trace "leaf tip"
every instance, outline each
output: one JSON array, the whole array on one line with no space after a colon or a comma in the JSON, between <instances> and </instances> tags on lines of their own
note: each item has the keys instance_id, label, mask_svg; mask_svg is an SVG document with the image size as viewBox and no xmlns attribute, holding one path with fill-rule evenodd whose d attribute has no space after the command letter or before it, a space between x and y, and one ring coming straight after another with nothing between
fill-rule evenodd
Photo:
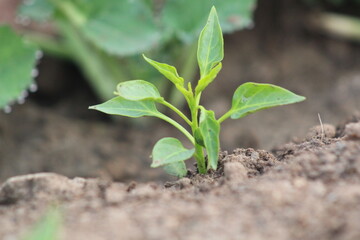
<instances>
[{"instance_id":1,"label":"leaf tip","mask_svg":"<svg viewBox=\"0 0 360 240\"><path fill-rule=\"evenodd\" d=\"M211 9L212 14L213 12L216 13L216 8L214 4Z\"/></svg>"}]
</instances>

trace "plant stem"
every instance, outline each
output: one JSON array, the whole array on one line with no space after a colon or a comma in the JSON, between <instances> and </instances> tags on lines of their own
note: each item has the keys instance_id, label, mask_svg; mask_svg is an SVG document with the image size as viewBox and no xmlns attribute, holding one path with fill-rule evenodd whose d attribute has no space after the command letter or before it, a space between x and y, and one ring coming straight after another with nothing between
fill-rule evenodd
<instances>
[{"instance_id":1,"label":"plant stem","mask_svg":"<svg viewBox=\"0 0 360 240\"><path fill-rule=\"evenodd\" d=\"M192 125L192 122L177 108L165 100L164 99L161 101L159 101L159 103L164 105L165 106L169 108L179 115L182 119L184 119L186 123L190 126Z\"/></svg>"},{"instance_id":2,"label":"plant stem","mask_svg":"<svg viewBox=\"0 0 360 240\"><path fill-rule=\"evenodd\" d=\"M195 148L195 154L194 156L197 162L197 164L198 170L200 174L205 174L207 172L206 169L205 163L205 159L203 151L203 147L196 143L194 144Z\"/></svg>"},{"instance_id":3,"label":"plant stem","mask_svg":"<svg viewBox=\"0 0 360 240\"><path fill-rule=\"evenodd\" d=\"M198 170L200 174L204 174L207 172L206 167L204 154L203 149L204 148L195 141L194 148L195 146L195 152L194 156L197 162L197 164ZM194 97L191 99L189 99L188 103L191 111L192 123L192 125L191 126L193 135L195 136L195 134L198 129L198 108L197 99L196 101Z\"/></svg>"},{"instance_id":4,"label":"plant stem","mask_svg":"<svg viewBox=\"0 0 360 240\"><path fill-rule=\"evenodd\" d=\"M72 3L68 1L58 0L50 0L66 17L74 26L79 27L85 23L87 19L86 20L86 16L81 13Z\"/></svg>"},{"instance_id":5,"label":"plant stem","mask_svg":"<svg viewBox=\"0 0 360 240\"><path fill-rule=\"evenodd\" d=\"M231 111L233 110L230 110L223 115L223 116L218 119L218 123L220 124L225 120L231 116L233 112Z\"/></svg>"},{"instance_id":6,"label":"plant stem","mask_svg":"<svg viewBox=\"0 0 360 240\"><path fill-rule=\"evenodd\" d=\"M169 123L175 127L180 131L189 139L191 143L195 145L196 143L194 137L182 126L174 120L169 117L165 115L160 113L160 114L155 117L157 117Z\"/></svg>"},{"instance_id":7,"label":"plant stem","mask_svg":"<svg viewBox=\"0 0 360 240\"><path fill-rule=\"evenodd\" d=\"M76 62L80 65L86 76L93 88L102 99L106 100L113 97L113 91L116 85L116 81L110 73L110 72L101 60L96 52L92 50L88 43L83 39L73 26L67 23L59 22L59 25L67 41L68 47L71 51Z\"/></svg>"},{"instance_id":8,"label":"plant stem","mask_svg":"<svg viewBox=\"0 0 360 240\"><path fill-rule=\"evenodd\" d=\"M68 52L81 68L90 84L98 96L103 100L107 100L113 96L113 91L117 83L127 79L126 75L121 70L118 66L117 59L106 54L98 48L87 41L81 33L81 27L86 21L86 17L70 2L59 0L51 0L57 7L61 13L60 17L57 19L57 23L67 45Z\"/></svg>"}]
</instances>

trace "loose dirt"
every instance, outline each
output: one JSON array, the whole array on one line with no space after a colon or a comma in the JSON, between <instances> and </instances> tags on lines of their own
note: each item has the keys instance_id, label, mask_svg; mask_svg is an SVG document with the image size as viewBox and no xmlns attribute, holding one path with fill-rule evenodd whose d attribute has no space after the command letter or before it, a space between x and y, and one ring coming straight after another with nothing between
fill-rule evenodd
<instances>
[{"instance_id":1,"label":"loose dirt","mask_svg":"<svg viewBox=\"0 0 360 240\"><path fill-rule=\"evenodd\" d=\"M68 178L57 174L45 173L15 177L6 181L0 188L0 239L16 239L26 233L31 225L43 215L51 204L57 203L63 214L63 224L61 230L61 239L186 239L271 239L312 239L316 240L340 239L345 240L360 239L360 126L359 118L354 117L353 121L336 129L332 126L318 126L309 131L307 138L301 141L289 143L277 148L271 153L263 150L245 149L235 149L232 154L222 153L219 169L206 175L200 175L190 171L186 178L164 184L148 183L121 183L98 179Z\"/></svg>"}]
</instances>

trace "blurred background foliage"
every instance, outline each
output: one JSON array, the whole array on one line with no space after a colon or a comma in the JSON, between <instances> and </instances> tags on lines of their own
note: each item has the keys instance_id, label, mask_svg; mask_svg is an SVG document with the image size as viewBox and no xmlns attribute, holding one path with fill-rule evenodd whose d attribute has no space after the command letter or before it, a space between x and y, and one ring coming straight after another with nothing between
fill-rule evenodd
<instances>
[{"instance_id":1,"label":"blurred background foliage","mask_svg":"<svg viewBox=\"0 0 360 240\"><path fill-rule=\"evenodd\" d=\"M154 59L176 65L180 70L180 74L189 81L193 80L197 72L196 63L196 39L206 20L206 16L213 5L217 7L224 33L229 33L252 26L252 14L256 5L256 0L229 0L225 1L217 0L168 0L164 1L156 0L121 0L25 0L18 8L18 20L25 24L31 21L50 23L53 30L50 34L29 30L21 32L23 38L46 53L73 61L79 66L96 94L103 100L109 99L113 94L116 84L123 81L133 79L142 79L157 83L159 77L150 67L146 67L140 56L143 52ZM22 63L17 66L3 65L0 72L6 70L9 76L3 74L1 83L2 89L10 88L15 82L18 90L10 96L0 101L0 108L4 108L8 103L12 103L31 86L32 77L35 75L33 70L36 57L35 54L24 67ZM12 56L17 52L22 53L19 49L20 45L16 46L0 42L0 59L5 58L5 52ZM171 85L161 84L160 89L170 97L170 101L175 102L178 97L172 93ZM10 31L2 27L1 38L5 39L9 38ZM12 74L19 71L24 72L23 76Z\"/></svg>"}]
</instances>

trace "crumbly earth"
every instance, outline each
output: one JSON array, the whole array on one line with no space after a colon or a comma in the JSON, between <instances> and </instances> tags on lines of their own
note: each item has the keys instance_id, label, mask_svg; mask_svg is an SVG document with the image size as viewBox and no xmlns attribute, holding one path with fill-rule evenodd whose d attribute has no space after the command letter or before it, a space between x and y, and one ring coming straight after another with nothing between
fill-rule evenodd
<instances>
[{"instance_id":1,"label":"crumbly earth","mask_svg":"<svg viewBox=\"0 0 360 240\"><path fill-rule=\"evenodd\" d=\"M17 239L25 234L29 229L46 211L50 205L59 205L63 215L60 239L87 239L91 240L118 239L208 239L220 240L243 239L312 239L320 240L337 239L345 240L360 239L360 121L356 120L336 129L332 125L314 127L303 141L293 142L277 148L271 153L263 150L245 149L237 149L231 154L221 153L219 169L206 175L200 175L190 171L186 178L164 184L148 183L129 183L113 182L99 179L69 178L51 173L44 173L15 177L6 181L0 188L0 239Z\"/></svg>"}]
</instances>

